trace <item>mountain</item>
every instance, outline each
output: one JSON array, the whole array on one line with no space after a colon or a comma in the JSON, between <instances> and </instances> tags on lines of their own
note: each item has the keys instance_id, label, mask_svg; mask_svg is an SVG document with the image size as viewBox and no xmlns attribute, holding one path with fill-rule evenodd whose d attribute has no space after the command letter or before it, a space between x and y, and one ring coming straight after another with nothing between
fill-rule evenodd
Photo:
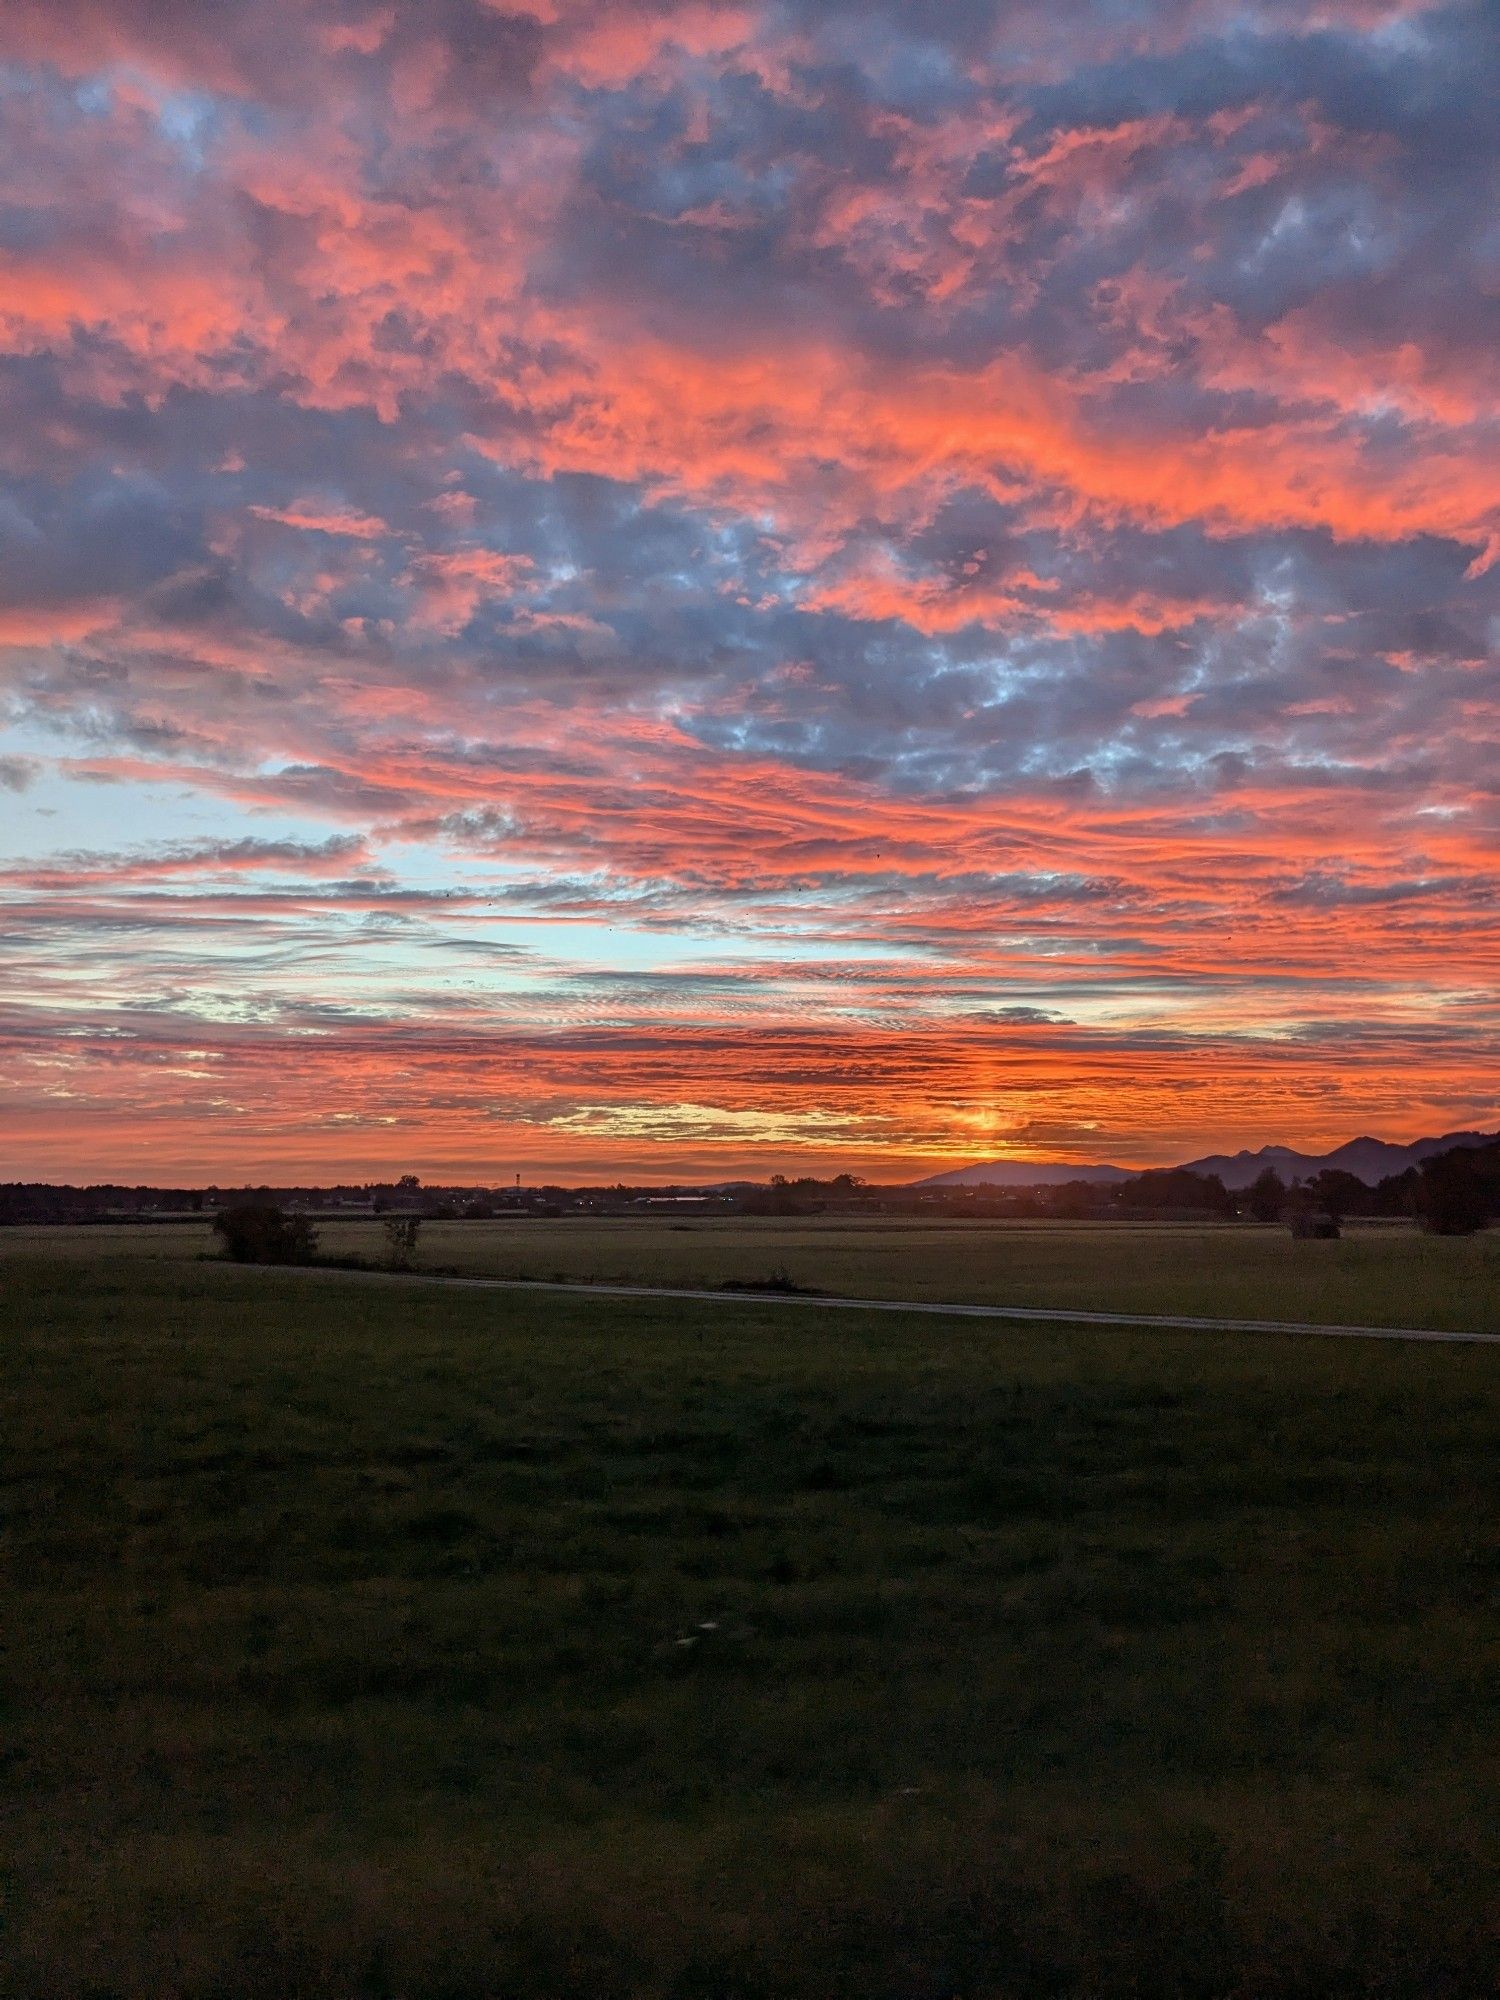
<instances>
[{"instance_id":1,"label":"mountain","mask_svg":"<svg viewBox=\"0 0 1500 2000\"><path fill-rule=\"evenodd\" d=\"M1123 1182L1135 1178L1140 1170L1111 1165L1091 1164L1035 1163L1015 1161L995 1161L943 1172L920 1181L916 1185L929 1188L988 1185L1013 1188L1056 1185L1076 1180L1099 1184Z\"/></svg>"},{"instance_id":2,"label":"mountain","mask_svg":"<svg viewBox=\"0 0 1500 2000\"><path fill-rule=\"evenodd\" d=\"M1230 1155L1214 1155L1181 1163L1196 1174L1217 1174L1230 1190L1246 1189L1269 1166L1286 1181L1309 1178L1325 1168L1344 1170L1371 1186L1436 1154L1460 1147L1478 1147L1500 1137L1494 1133L1463 1132L1419 1140L1405 1146L1368 1137L1356 1138L1323 1155L1311 1155L1288 1147L1271 1145ZM1132 1179L1142 1170L1102 1164L1029 1163L1009 1160L983 1163L940 1173L916 1183L920 1187L991 1186L1014 1188L1055 1185L1072 1181L1112 1184Z\"/></svg>"},{"instance_id":3,"label":"mountain","mask_svg":"<svg viewBox=\"0 0 1500 2000\"><path fill-rule=\"evenodd\" d=\"M1369 1137L1356 1138L1323 1155L1311 1155L1286 1147L1268 1146L1254 1152L1245 1150L1233 1155L1214 1155L1184 1163L1195 1173L1219 1175L1228 1189L1246 1189L1269 1166L1285 1180L1311 1177L1326 1168L1346 1171L1370 1186L1419 1164L1433 1155L1462 1147L1476 1147L1487 1143L1497 1135L1463 1131L1401 1145Z\"/></svg>"}]
</instances>

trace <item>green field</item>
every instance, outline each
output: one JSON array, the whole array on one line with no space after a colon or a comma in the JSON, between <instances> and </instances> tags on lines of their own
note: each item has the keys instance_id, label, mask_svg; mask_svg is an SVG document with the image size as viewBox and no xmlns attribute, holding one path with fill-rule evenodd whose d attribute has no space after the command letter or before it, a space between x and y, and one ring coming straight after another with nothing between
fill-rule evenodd
<instances>
[{"instance_id":1,"label":"green field","mask_svg":"<svg viewBox=\"0 0 1500 2000\"><path fill-rule=\"evenodd\" d=\"M0 1992L104 2000L316 1995L322 2000L725 2000L1029 2000L1029 1996L1463 1996L1490 1990L1497 1956L1487 1920L1497 1868L1495 1491L1500 1349L1023 1327L805 1310L389 1287L117 1257L91 1232L68 1260L13 1253L0 1268L6 1632L0 1790L8 1833Z\"/></svg>"},{"instance_id":2,"label":"green field","mask_svg":"<svg viewBox=\"0 0 1500 2000\"><path fill-rule=\"evenodd\" d=\"M1500 1331L1500 1230L1468 1238L1440 1238L1403 1226L1351 1226L1339 1242L1299 1242L1281 1228L993 1222L926 1223L841 1217L593 1220L565 1219L423 1224L418 1266L498 1276L718 1287L727 1280L755 1284L781 1271L798 1285L839 1295L1477 1331ZM214 1253L215 1241L204 1223L81 1230L0 1230L0 1253L90 1246L93 1254L188 1257ZM380 1261L385 1251L379 1223L353 1221L319 1225L322 1253Z\"/></svg>"}]
</instances>

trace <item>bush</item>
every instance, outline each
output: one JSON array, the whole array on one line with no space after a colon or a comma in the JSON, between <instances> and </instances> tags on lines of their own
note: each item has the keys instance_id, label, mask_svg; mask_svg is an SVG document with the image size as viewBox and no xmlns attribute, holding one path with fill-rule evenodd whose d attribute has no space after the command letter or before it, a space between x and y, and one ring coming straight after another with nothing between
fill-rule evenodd
<instances>
[{"instance_id":1,"label":"bush","mask_svg":"<svg viewBox=\"0 0 1500 2000\"><path fill-rule=\"evenodd\" d=\"M316 1250L316 1230L307 1216L288 1214L274 1203L250 1202L223 1210L216 1217L212 1228L222 1238L227 1255L235 1261L264 1264L303 1264L311 1262Z\"/></svg>"}]
</instances>

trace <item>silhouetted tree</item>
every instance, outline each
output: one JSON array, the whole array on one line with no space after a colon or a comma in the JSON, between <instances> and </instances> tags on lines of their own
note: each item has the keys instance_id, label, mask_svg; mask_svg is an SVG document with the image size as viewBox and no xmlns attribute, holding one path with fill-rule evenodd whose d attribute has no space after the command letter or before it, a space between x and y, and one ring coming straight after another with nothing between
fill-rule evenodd
<instances>
[{"instance_id":1,"label":"silhouetted tree","mask_svg":"<svg viewBox=\"0 0 1500 2000\"><path fill-rule=\"evenodd\" d=\"M1483 1228L1500 1207L1500 1186L1492 1185L1486 1161L1470 1150L1457 1149L1423 1162L1415 1193L1416 1211L1423 1227L1433 1233L1448 1235L1472 1234Z\"/></svg>"},{"instance_id":2,"label":"silhouetted tree","mask_svg":"<svg viewBox=\"0 0 1500 2000\"><path fill-rule=\"evenodd\" d=\"M311 1261L316 1251L316 1230L306 1216L285 1213L276 1203L255 1201L238 1204L218 1213L212 1228L223 1241L227 1255L235 1261L268 1264L303 1264Z\"/></svg>"},{"instance_id":3,"label":"silhouetted tree","mask_svg":"<svg viewBox=\"0 0 1500 2000\"><path fill-rule=\"evenodd\" d=\"M1210 1214L1233 1215L1235 1205L1218 1175L1201 1175L1185 1167L1150 1171L1122 1184L1115 1192L1114 1199L1118 1206L1128 1209L1202 1211ZM1100 1190L1085 1184L1069 1184L1087 1188L1089 1205L1097 1206L1102 1198Z\"/></svg>"},{"instance_id":4,"label":"silhouetted tree","mask_svg":"<svg viewBox=\"0 0 1500 2000\"><path fill-rule=\"evenodd\" d=\"M1281 1220L1287 1224L1293 1236L1302 1239L1336 1239L1342 1234L1339 1217L1316 1199L1309 1182L1294 1186L1288 1193L1286 1202L1281 1212Z\"/></svg>"},{"instance_id":5,"label":"silhouetted tree","mask_svg":"<svg viewBox=\"0 0 1500 2000\"><path fill-rule=\"evenodd\" d=\"M1258 1221L1274 1222L1280 1219L1287 1197L1287 1187L1273 1168L1266 1167L1249 1189L1248 1204L1251 1215Z\"/></svg>"},{"instance_id":6,"label":"silhouetted tree","mask_svg":"<svg viewBox=\"0 0 1500 2000\"><path fill-rule=\"evenodd\" d=\"M1368 1213L1375 1207L1374 1191L1352 1174L1344 1170L1324 1168L1305 1185L1310 1207L1324 1212L1339 1224L1349 1214Z\"/></svg>"},{"instance_id":7,"label":"silhouetted tree","mask_svg":"<svg viewBox=\"0 0 1500 2000\"><path fill-rule=\"evenodd\" d=\"M396 1214L386 1217L383 1226L387 1250L387 1266L392 1270L408 1270L414 1259L422 1218L412 1214Z\"/></svg>"}]
</instances>

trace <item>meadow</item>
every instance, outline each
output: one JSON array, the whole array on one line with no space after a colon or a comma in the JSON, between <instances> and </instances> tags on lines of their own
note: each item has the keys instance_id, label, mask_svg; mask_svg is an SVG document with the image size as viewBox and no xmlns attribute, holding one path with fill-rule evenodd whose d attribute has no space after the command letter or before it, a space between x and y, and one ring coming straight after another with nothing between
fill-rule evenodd
<instances>
[{"instance_id":1,"label":"meadow","mask_svg":"<svg viewBox=\"0 0 1500 2000\"><path fill-rule=\"evenodd\" d=\"M833 1295L1500 1332L1500 1230L1465 1238L1436 1238L1404 1225L1349 1225L1339 1242L1295 1241L1279 1227L988 1221L931 1222L836 1216L790 1218L648 1216L612 1219L578 1217L423 1223L417 1268L480 1275L594 1282L622 1281L708 1288L758 1284L778 1275L799 1286ZM217 1245L206 1223L0 1231L0 1256L26 1250L175 1258L216 1254ZM355 1220L319 1224L321 1253L379 1263L386 1253L380 1223Z\"/></svg>"},{"instance_id":2,"label":"meadow","mask_svg":"<svg viewBox=\"0 0 1500 2000\"><path fill-rule=\"evenodd\" d=\"M964 1323L803 1309L369 1285L123 1255L84 1231L64 1258L12 1240L0 1271L0 1464L7 1605L0 1793L8 1829L0 1992L97 2000L231 2000L265 1993L398 2000L940 2000L1165 1994L1210 2000L1469 1995L1490 1989L1497 1958L1487 1899L1500 1863L1493 1675L1500 1579L1493 1525L1500 1349ZM774 1224L753 1254L789 1259L799 1232Z\"/></svg>"}]
</instances>

